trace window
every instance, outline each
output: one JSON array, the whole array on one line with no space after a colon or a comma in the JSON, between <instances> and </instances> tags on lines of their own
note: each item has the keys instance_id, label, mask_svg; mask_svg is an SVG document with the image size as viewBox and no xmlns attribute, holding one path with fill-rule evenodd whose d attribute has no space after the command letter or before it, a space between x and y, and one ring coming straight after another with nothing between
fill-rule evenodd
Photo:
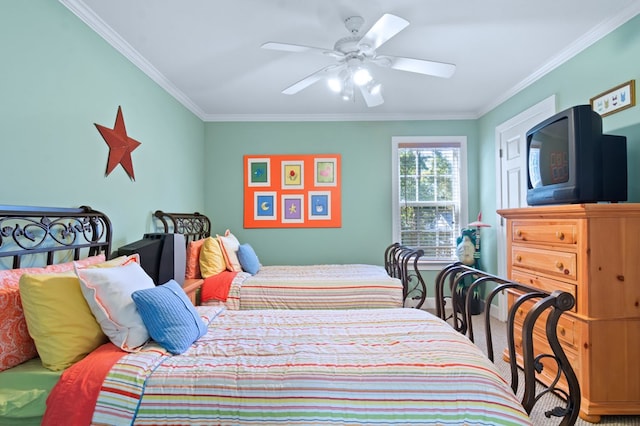
<instances>
[{"instance_id":1,"label":"window","mask_svg":"<svg viewBox=\"0 0 640 426\"><path fill-rule=\"evenodd\" d=\"M456 260L456 239L460 234L462 226L461 219L466 221L467 216L466 205L466 137L394 137L392 163L393 182L392 195L393 240L407 246L424 249L424 261L436 263L447 263Z\"/></svg>"}]
</instances>

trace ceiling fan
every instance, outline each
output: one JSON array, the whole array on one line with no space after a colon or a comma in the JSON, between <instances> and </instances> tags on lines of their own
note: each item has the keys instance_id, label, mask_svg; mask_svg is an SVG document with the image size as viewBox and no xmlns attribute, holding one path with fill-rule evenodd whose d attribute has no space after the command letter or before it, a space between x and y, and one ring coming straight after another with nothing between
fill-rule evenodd
<instances>
[{"instance_id":1,"label":"ceiling fan","mask_svg":"<svg viewBox=\"0 0 640 426\"><path fill-rule=\"evenodd\" d=\"M374 80L369 68L369 64L405 71L445 78L451 77L455 71L456 66L452 64L412 58L377 54L376 49L408 26L409 22L401 17L387 13L382 16L364 35L360 35L360 31L365 19L359 16L353 16L345 19L345 26L351 35L340 39L336 42L333 49L327 49L287 43L271 42L264 43L261 47L265 49L299 53L315 53L335 58L338 62L325 67L311 74L283 90L282 93L291 95L297 93L322 79L327 79L330 89L340 93L345 100L353 100L355 87L359 89L368 107L378 106L384 102L381 91L381 85Z\"/></svg>"}]
</instances>

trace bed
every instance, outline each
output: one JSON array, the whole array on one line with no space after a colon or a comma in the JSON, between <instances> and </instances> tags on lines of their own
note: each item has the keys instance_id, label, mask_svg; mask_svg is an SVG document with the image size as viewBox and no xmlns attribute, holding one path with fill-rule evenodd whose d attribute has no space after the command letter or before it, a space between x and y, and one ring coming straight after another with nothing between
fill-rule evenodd
<instances>
[{"instance_id":1,"label":"bed","mask_svg":"<svg viewBox=\"0 0 640 426\"><path fill-rule=\"evenodd\" d=\"M97 285L96 277L109 277L101 289L104 300L125 292L132 281L130 272L142 271L135 258L110 258L111 223L105 215L90 209L55 209L0 206L0 260L11 269L0 270L2 303L14 296L24 309L12 315L25 317L31 335L35 317L24 286L35 278L40 284L40 309L59 309L60 321L75 321L84 311L94 312L107 338L94 339L93 348L61 369L44 368L45 357L62 355L40 350L42 339L36 340L37 353L22 350L7 360L0 375L0 424L84 425L89 424L415 424L526 425L537 395L529 391L534 384L535 359L524 357L525 395L520 401L489 359L466 337L441 318L421 310L404 308L344 310L231 310L221 306L194 306L169 283L157 286L147 277L151 287L134 290L129 294L151 337L133 349L120 340L119 330L108 330L93 309L94 298L86 294L87 280ZM575 378L558 343L555 328L559 315L574 303L571 294L559 292L555 294L536 293L541 309L548 310L550 340L562 373ZM567 406L548 414L563 416L563 424L573 424L579 408L579 389L569 389ZM13 339L22 332L4 306L0 337ZM77 331L60 327L50 316L45 323L67 337ZM160 292L163 296L150 306L137 300ZM141 331L123 320L127 338ZM522 339L530 341L533 325L525 325ZM132 302L119 299L118 308L125 309ZM448 269L451 278L468 271ZM78 306L70 305L82 287ZM27 358L12 366L5 366L20 356ZM19 294L15 294L15 278L19 273ZM56 304L41 299L58 296ZM199 333L185 341L195 326ZM441 277L441 288L451 281ZM179 325L184 314L187 321Z\"/></svg>"},{"instance_id":2,"label":"bed","mask_svg":"<svg viewBox=\"0 0 640 426\"><path fill-rule=\"evenodd\" d=\"M261 265L255 252L249 244L240 244L236 237L228 231L223 235L212 236L210 230L210 219L199 213L167 213L157 209L153 215L161 222L161 231L184 233L187 240L187 279L204 278L199 300L204 304L217 304L221 302L229 309L348 309L393 308L403 307L407 297L412 297L420 308L426 299L426 286L418 270L418 264L423 252L396 244L388 246L384 253L384 266L365 264L270 265Z\"/></svg>"}]
</instances>

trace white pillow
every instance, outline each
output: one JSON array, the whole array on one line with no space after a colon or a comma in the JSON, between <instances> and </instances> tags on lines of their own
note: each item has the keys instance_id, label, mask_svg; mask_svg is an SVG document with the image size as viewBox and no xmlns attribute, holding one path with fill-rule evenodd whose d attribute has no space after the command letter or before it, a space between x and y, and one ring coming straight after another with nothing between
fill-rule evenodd
<instances>
[{"instance_id":1,"label":"white pillow","mask_svg":"<svg viewBox=\"0 0 640 426\"><path fill-rule=\"evenodd\" d=\"M240 244L237 238L227 229L224 236L217 235L217 237L221 247L227 268L228 270L233 271L240 272L242 271L242 267L239 261L237 254Z\"/></svg>"},{"instance_id":2,"label":"white pillow","mask_svg":"<svg viewBox=\"0 0 640 426\"><path fill-rule=\"evenodd\" d=\"M155 287L154 283L138 263L133 262L123 266L108 268L82 269L75 268L80 282L82 292L91 310L101 327L112 343L124 350L131 352L136 351L149 340L149 334L131 296L134 291Z\"/></svg>"}]
</instances>

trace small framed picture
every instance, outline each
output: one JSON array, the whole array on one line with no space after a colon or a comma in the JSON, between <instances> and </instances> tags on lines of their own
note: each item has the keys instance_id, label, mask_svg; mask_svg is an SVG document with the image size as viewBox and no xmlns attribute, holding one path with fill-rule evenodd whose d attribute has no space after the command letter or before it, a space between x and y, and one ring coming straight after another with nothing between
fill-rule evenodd
<instances>
[{"instance_id":1,"label":"small framed picture","mask_svg":"<svg viewBox=\"0 0 640 426\"><path fill-rule=\"evenodd\" d=\"M304 196L300 194L298 195L282 195L281 200L282 211L281 215L282 219L281 218L282 223L303 223L305 218L304 213Z\"/></svg>"},{"instance_id":2,"label":"small framed picture","mask_svg":"<svg viewBox=\"0 0 640 426\"><path fill-rule=\"evenodd\" d=\"M598 113L603 117L631 107L635 105L635 80L631 80L604 92L590 99L592 109Z\"/></svg>"},{"instance_id":3,"label":"small framed picture","mask_svg":"<svg viewBox=\"0 0 640 426\"><path fill-rule=\"evenodd\" d=\"M308 196L308 220L331 220L331 193L328 191L309 191Z\"/></svg>"},{"instance_id":4,"label":"small framed picture","mask_svg":"<svg viewBox=\"0 0 640 426\"><path fill-rule=\"evenodd\" d=\"M254 220L276 220L277 215L276 192L254 192Z\"/></svg>"},{"instance_id":5,"label":"small framed picture","mask_svg":"<svg viewBox=\"0 0 640 426\"><path fill-rule=\"evenodd\" d=\"M314 182L315 186L337 186L337 169L336 165L337 163L335 158L314 158Z\"/></svg>"},{"instance_id":6,"label":"small framed picture","mask_svg":"<svg viewBox=\"0 0 640 426\"><path fill-rule=\"evenodd\" d=\"M250 187L268 187L271 185L270 174L270 158L252 158L247 160L248 161L248 165L247 169L248 173L247 180L247 185Z\"/></svg>"},{"instance_id":7,"label":"small framed picture","mask_svg":"<svg viewBox=\"0 0 640 426\"><path fill-rule=\"evenodd\" d=\"M282 189L304 189L304 161L282 161L281 165L282 169Z\"/></svg>"}]
</instances>

